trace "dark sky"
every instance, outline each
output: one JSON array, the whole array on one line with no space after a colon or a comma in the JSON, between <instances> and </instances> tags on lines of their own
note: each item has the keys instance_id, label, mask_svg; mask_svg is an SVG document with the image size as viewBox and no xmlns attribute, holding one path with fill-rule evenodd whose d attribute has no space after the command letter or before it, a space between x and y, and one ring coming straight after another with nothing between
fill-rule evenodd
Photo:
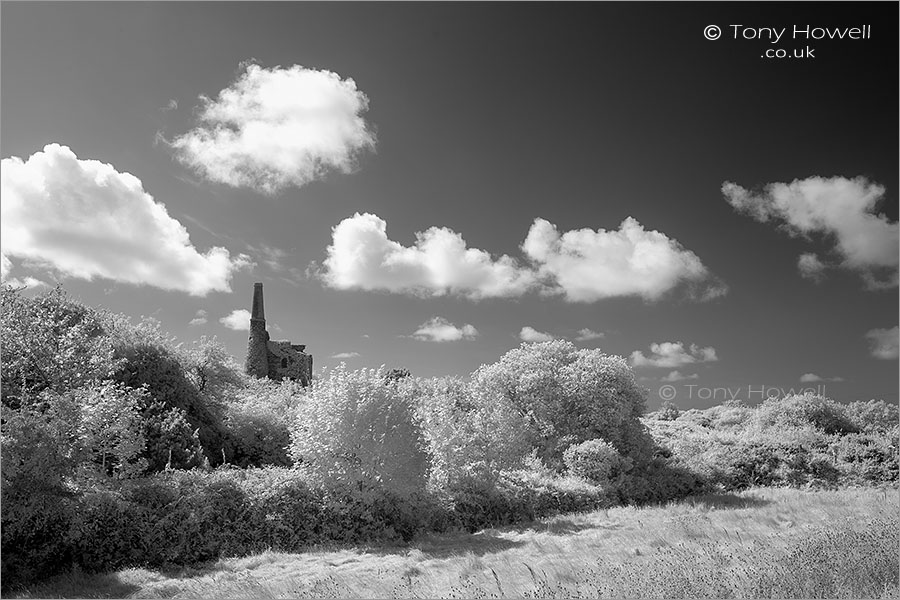
<instances>
[{"instance_id":1,"label":"dark sky","mask_svg":"<svg viewBox=\"0 0 900 600\"><path fill-rule=\"evenodd\" d=\"M3 251L11 261L10 277L62 282L77 298L135 316L154 315L166 330L185 340L216 334L242 362L247 332L228 329L218 321L235 309L249 309L253 281L264 281L271 335L307 344L318 366L335 366L344 353L349 366L405 366L417 375L466 374L518 344L524 327L591 347L619 355L651 357L651 344L681 343L683 351L635 364L655 406L664 377L677 388L676 403L684 407L709 405L687 386L734 389L747 400L748 386L800 387L801 376L841 401L898 397L898 360L889 350L875 357L870 331L881 330L896 349L898 287L868 290L862 267L833 266L817 281L799 274L798 256L811 252L834 266L841 262L839 224L798 235L776 218L763 222L733 207L721 190L725 181L761 194L766 185L814 178L862 178L885 189L871 211L896 228L898 205L898 3L215 3L2 3L0 141L3 157L26 160L52 142L69 147L79 161L96 160L138 177L145 191L185 228L198 253L217 247L249 255L256 265L234 270L227 290L198 295L128 282L124 258L106 275L85 279L4 232ZM545 219L562 233L581 229L617 231L628 216L698 257L705 272L727 286L727 294L702 302L677 285L658 297L625 292L581 301L544 289L479 300L463 292L414 294L392 289L342 289L310 274L323 266L335 227L359 211L386 221L388 238L408 248L430 227L448 228L495 259L505 254L528 265L522 245L535 219ZM250 59L266 70L297 65L353 79L370 103L362 115L378 142L358 154L356 166L271 192L209 180L178 158L169 143L198 125L200 94L213 99L235 82ZM871 39L792 40L793 27L843 29L870 25ZM435 316L478 333L439 343L412 336ZM64 250L88 262L117 251L83 238ZM743 38L743 27L786 29L780 41ZM807 50L814 58L764 58L765 50ZM5 213L3 219L25 231L29 222ZM4 209L12 193L4 160ZM703 37L708 25L721 27L719 40ZM202 309L207 323L188 326Z\"/></svg>"}]
</instances>

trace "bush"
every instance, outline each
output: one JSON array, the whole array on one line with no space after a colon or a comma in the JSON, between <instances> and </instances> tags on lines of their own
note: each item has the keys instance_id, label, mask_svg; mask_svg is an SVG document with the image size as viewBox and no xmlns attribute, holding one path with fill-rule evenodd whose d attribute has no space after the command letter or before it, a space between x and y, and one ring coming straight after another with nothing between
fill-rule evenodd
<instances>
[{"instance_id":1,"label":"bush","mask_svg":"<svg viewBox=\"0 0 900 600\"><path fill-rule=\"evenodd\" d=\"M305 398L306 388L296 382L289 380L278 382L266 379L250 378L247 387L224 407L224 421L229 437L229 462L240 467L259 466L288 466L292 463L288 451L290 444L290 429L296 419L298 408Z\"/></svg>"},{"instance_id":2,"label":"bush","mask_svg":"<svg viewBox=\"0 0 900 600\"><path fill-rule=\"evenodd\" d=\"M606 484L631 470L633 462L628 458L624 457L609 443L601 439L594 439L570 446L564 453L563 460L568 470L571 474L588 480L596 484Z\"/></svg>"},{"instance_id":3,"label":"bush","mask_svg":"<svg viewBox=\"0 0 900 600\"><path fill-rule=\"evenodd\" d=\"M843 406L830 399L810 393L800 395L789 395L780 399L768 398L755 411L752 422L755 427L761 430L812 426L828 434L839 433L853 433L859 430L848 416Z\"/></svg>"},{"instance_id":4,"label":"bush","mask_svg":"<svg viewBox=\"0 0 900 600\"><path fill-rule=\"evenodd\" d=\"M669 401L664 401L656 414L657 419L669 421L677 419L680 415L680 411L676 405Z\"/></svg>"},{"instance_id":5,"label":"bush","mask_svg":"<svg viewBox=\"0 0 900 600\"><path fill-rule=\"evenodd\" d=\"M845 408L846 414L859 431L870 433L887 433L900 425L900 407L896 404L873 399L866 402L858 401L849 403Z\"/></svg>"},{"instance_id":6,"label":"bush","mask_svg":"<svg viewBox=\"0 0 900 600\"><path fill-rule=\"evenodd\" d=\"M98 572L117 569L145 562L148 548L144 537L139 506L123 498L121 494L110 490L91 490L80 497L75 507L67 533L67 537L72 548L73 563L86 572Z\"/></svg>"},{"instance_id":7,"label":"bush","mask_svg":"<svg viewBox=\"0 0 900 600\"><path fill-rule=\"evenodd\" d=\"M347 372L342 364L324 379L313 382L291 431L291 456L295 463L317 485L335 485L364 487L371 485L405 496L424 491L427 479L428 459L420 426L415 418L412 394L413 388L404 381L386 381L384 369Z\"/></svg>"},{"instance_id":8,"label":"bush","mask_svg":"<svg viewBox=\"0 0 900 600\"><path fill-rule=\"evenodd\" d=\"M852 434L840 437L831 443L828 453L834 458L837 468L847 481L858 484L878 484L896 482L900 471L900 455L898 455L898 441L895 428L893 436L873 434Z\"/></svg>"},{"instance_id":9,"label":"bush","mask_svg":"<svg viewBox=\"0 0 900 600\"><path fill-rule=\"evenodd\" d=\"M457 480L478 480L490 485L498 481L501 471L518 468L530 450L529 434L525 420L507 405L489 402L482 397L478 397L467 383L457 378L443 378L415 382L416 411L430 455L431 464L429 484L431 490L440 492L456 485Z\"/></svg>"},{"instance_id":10,"label":"bush","mask_svg":"<svg viewBox=\"0 0 900 600\"><path fill-rule=\"evenodd\" d=\"M144 387L149 395L142 414L145 425L144 433L147 443L145 458L151 471L160 470L170 463L170 450L172 455L171 466L175 468L189 468L200 463L198 450L202 451L211 464L216 465L222 463L222 452L226 444L226 433L220 416L202 401L198 391L187 377L178 355L174 350L157 342L133 340L118 347L117 353L126 361L116 373L115 379L132 388Z\"/></svg>"}]
</instances>

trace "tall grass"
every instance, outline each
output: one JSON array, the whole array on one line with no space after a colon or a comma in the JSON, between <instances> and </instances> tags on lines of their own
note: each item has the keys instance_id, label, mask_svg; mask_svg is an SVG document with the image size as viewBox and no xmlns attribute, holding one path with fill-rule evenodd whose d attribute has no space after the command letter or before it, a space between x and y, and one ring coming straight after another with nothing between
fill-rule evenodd
<instances>
[{"instance_id":1,"label":"tall grass","mask_svg":"<svg viewBox=\"0 0 900 600\"><path fill-rule=\"evenodd\" d=\"M703 597L736 598L897 598L900 536L897 489L854 489L835 491L811 491L763 488L727 495L707 495L660 507L624 507L539 521L525 526L422 537L405 547L347 548L297 554L263 553L249 557L219 560L204 567L172 572L158 572L136 569L94 577L72 573L29 591L26 597L99 597L111 594L144 598L298 598L500 598L507 597L546 598L680 598Z\"/></svg>"}]
</instances>

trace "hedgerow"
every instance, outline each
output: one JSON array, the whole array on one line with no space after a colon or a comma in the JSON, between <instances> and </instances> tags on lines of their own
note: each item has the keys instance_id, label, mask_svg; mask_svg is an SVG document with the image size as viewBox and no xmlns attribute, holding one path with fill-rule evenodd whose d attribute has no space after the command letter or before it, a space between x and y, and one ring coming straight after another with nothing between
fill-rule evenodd
<instances>
[{"instance_id":1,"label":"hedgerow","mask_svg":"<svg viewBox=\"0 0 900 600\"><path fill-rule=\"evenodd\" d=\"M842 484L896 484L899 475L897 407L880 401L844 405L813 394L769 400L756 408L733 402L705 410L671 408L643 417L645 395L624 359L559 341L519 346L468 378L416 379L405 370L337 368L308 386L248 378L213 338L185 346L163 334L155 321L136 323L73 302L59 288L30 299L4 287L0 320L2 355L2 582L5 589L75 566L87 571L188 564L271 549L293 553L323 543L406 543L421 531L474 530L618 504L664 502L712 489L738 489L754 485L831 486Z\"/></svg>"}]
</instances>

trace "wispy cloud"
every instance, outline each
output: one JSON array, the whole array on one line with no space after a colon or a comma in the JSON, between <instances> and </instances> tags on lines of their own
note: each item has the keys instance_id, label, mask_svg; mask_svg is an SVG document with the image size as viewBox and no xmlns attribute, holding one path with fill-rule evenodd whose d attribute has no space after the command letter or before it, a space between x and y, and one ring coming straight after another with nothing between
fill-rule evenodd
<instances>
[{"instance_id":1,"label":"wispy cloud","mask_svg":"<svg viewBox=\"0 0 900 600\"><path fill-rule=\"evenodd\" d=\"M300 187L333 171L347 173L353 171L358 153L375 147L375 135L364 118L368 105L368 97L358 89L353 79L343 79L336 73L299 66L266 68L250 63L243 65L243 72L230 86L220 91L216 99L200 96L199 124L193 129L169 142L179 160L209 180L235 187L249 187L270 195L291 186Z\"/></svg>"},{"instance_id":2,"label":"wispy cloud","mask_svg":"<svg viewBox=\"0 0 900 600\"><path fill-rule=\"evenodd\" d=\"M683 374L676 370L673 370L659 380L662 382L675 382L679 381L688 380L698 379L699 375L695 373L690 375Z\"/></svg>"},{"instance_id":3,"label":"wispy cloud","mask_svg":"<svg viewBox=\"0 0 900 600\"><path fill-rule=\"evenodd\" d=\"M898 326L887 329L874 329L869 331L865 335L870 344L870 352L873 357L885 360L896 360L900 355L900 350L898 350L898 344L900 344L900 333L898 333Z\"/></svg>"},{"instance_id":4,"label":"wispy cloud","mask_svg":"<svg viewBox=\"0 0 900 600\"><path fill-rule=\"evenodd\" d=\"M843 382L845 378L839 377L823 377L813 373L804 373L800 378L800 383L807 383L830 382Z\"/></svg>"},{"instance_id":5,"label":"wispy cloud","mask_svg":"<svg viewBox=\"0 0 900 600\"><path fill-rule=\"evenodd\" d=\"M332 355L331 358L338 359L346 359L355 358L360 356L360 354L356 352L343 352Z\"/></svg>"},{"instance_id":6,"label":"wispy cloud","mask_svg":"<svg viewBox=\"0 0 900 600\"><path fill-rule=\"evenodd\" d=\"M190 326L198 326L206 324L208 320L208 315L206 310L199 309L192 320L189 323Z\"/></svg>"},{"instance_id":7,"label":"wispy cloud","mask_svg":"<svg viewBox=\"0 0 900 600\"><path fill-rule=\"evenodd\" d=\"M606 335L603 333L594 331L588 328L584 328L579 330L576 337L576 341L589 341L598 339L602 339Z\"/></svg>"},{"instance_id":8,"label":"wispy cloud","mask_svg":"<svg viewBox=\"0 0 900 600\"><path fill-rule=\"evenodd\" d=\"M727 201L739 212L750 216L760 222L775 221L791 235L807 237L819 233L827 241L833 240L833 252L840 258L842 267L860 273L867 285L874 290L898 286L898 249L900 242L900 225L875 212L876 205L884 197L885 187L861 177L850 179L839 177L810 177L788 183L770 183L760 192L752 192L732 182L724 182L722 191ZM801 257L800 272L804 272L803 261L821 276L820 261Z\"/></svg>"},{"instance_id":9,"label":"wispy cloud","mask_svg":"<svg viewBox=\"0 0 900 600\"><path fill-rule=\"evenodd\" d=\"M81 160L67 147L51 143L25 161L16 157L2 159L2 197L0 225L0 238L4 255L26 258L71 277L89 280L98 277L138 285L146 285L203 296L213 291L229 292L232 273L249 265L246 255L231 256L225 248L215 247L202 254L193 246L183 225L169 215L164 205L154 200L143 188L141 181L131 174L118 172L112 165L93 160Z\"/></svg>"},{"instance_id":10,"label":"wispy cloud","mask_svg":"<svg viewBox=\"0 0 900 600\"><path fill-rule=\"evenodd\" d=\"M821 261L815 253L802 253L798 260L798 269L802 277L820 283L824 278L825 270L827 269L827 265Z\"/></svg>"}]
</instances>

